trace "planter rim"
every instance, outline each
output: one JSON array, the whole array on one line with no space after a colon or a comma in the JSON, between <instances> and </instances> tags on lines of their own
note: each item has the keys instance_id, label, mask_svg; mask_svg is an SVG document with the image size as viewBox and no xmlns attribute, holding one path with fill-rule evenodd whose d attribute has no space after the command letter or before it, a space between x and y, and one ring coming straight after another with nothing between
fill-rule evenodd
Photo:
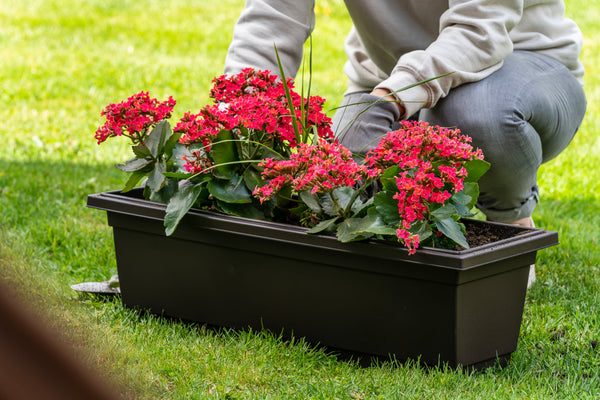
<instances>
[{"instance_id":1,"label":"planter rim","mask_svg":"<svg viewBox=\"0 0 600 400\"><path fill-rule=\"evenodd\" d=\"M516 255L529 253L559 244L557 232L536 228L526 228L510 225L510 227L524 232L512 237L495 242L463 250L452 250L426 247L418 248L416 254L409 256L406 248L392 243L373 239L365 241L342 243L335 236L326 234L306 234L308 228L276 222L246 218L193 208L182 220L178 229L173 233L172 237L187 237L181 235L181 228L194 219L197 228L199 220L204 228L217 231L233 231L242 236L254 236L257 229L268 233L270 240L305 244L312 247L335 249L340 251L361 254L369 247L382 259L395 259L402 258L405 262L426 263L444 268L466 270L488 262L509 258ZM141 189L138 188L126 193L117 190L88 195L87 207L128 215L132 215L163 222L166 210L166 204L151 201L141 198ZM482 223L494 225L507 225L501 223L485 221L469 220L470 223ZM227 222L225 227L215 226L215 222ZM490 257L485 256L490 252L495 253Z\"/></svg>"}]
</instances>

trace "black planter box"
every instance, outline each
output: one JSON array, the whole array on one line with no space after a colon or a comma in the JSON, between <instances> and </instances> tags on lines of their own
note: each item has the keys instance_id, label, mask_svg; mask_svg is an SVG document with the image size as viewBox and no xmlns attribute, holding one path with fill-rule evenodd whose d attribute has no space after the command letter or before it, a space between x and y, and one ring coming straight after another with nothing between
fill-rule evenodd
<instances>
[{"instance_id":1,"label":"black planter box","mask_svg":"<svg viewBox=\"0 0 600 400\"><path fill-rule=\"evenodd\" d=\"M310 342L348 351L386 357L392 355L401 361L411 357L431 366L445 361L451 366L485 367L499 360L506 362L517 346L530 264L534 264L537 250L558 244L557 232L513 227L524 232L509 239L462 251L422 248L411 256L397 244L378 241L342 243L332 236L307 234L304 228L277 223L242 218L193 209L184 218L172 237L165 237L163 223L166 205L135 198L140 192L131 193L109 192L89 195L87 206L107 211L109 225L113 227L118 271L124 305L186 320L234 328L268 329L287 337L304 337Z\"/></svg>"}]
</instances>

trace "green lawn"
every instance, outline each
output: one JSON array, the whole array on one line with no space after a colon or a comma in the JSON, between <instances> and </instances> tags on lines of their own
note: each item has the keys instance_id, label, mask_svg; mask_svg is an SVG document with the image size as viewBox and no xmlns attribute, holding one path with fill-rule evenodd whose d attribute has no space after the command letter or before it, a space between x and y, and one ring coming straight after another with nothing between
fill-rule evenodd
<instances>
[{"instance_id":1,"label":"green lawn","mask_svg":"<svg viewBox=\"0 0 600 400\"><path fill-rule=\"evenodd\" d=\"M541 251L537 260L538 282L528 293L519 344L508 367L469 375L440 367L429 371L413 364L385 363L365 369L308 346L303 341L285 342L270 334L206 329L124 310L118 301L103 301L74 294L68 286L83 281L106 279L116 272L111 233L102 212L85 208L86 194L121 188L125 177L111 165L126 159L129 149L117 140L98 147L93 138L102 107L145 89L158 98L177 98L176 119L188 110L196 111L207 102L211 78L220 73L233 26L244 0L199 1L114 0L0 0L0 185L0 280L18 289L75 350L82 359L118 385L124 398L187 399L294 399L386 399L390 398L439 399L549 398L600 399L600 349L592 345L600 340L600 188L597 171L600 161L600 85L598 74L600 0L567 0L567 13L581 25L585 36L583 59L587 72L588 115L570 148L540 170L541 203L533 216L538 226L558 231L562 245ZM342 41L351 24L340 0L319 1L317 28L314 35L314 68L312 92L327 98L332 108L340 101L344 86Z\"/></svg>"}]
</instances>

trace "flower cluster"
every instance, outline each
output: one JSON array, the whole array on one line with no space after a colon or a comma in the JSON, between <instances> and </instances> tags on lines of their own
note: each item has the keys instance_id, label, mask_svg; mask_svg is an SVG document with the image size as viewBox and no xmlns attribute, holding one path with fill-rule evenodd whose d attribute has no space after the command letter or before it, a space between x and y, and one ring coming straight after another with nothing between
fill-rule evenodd
<instances>
[{"instance_id":1,"label":"flower cluster","mask_svg":"<svg viewBox=\"0 0 600 400\"><path fill-rule=\"evenodd\" d=\"M149 93L143 91L128 98L127 100L117 104L110 104L102 111L101 115L106 117L106 122L96 130L95 137L99 144L111 137L124 135L130 137L134 144L138 144L143 143L148 132L160 121L170 117L176 102L171 96L167 101L161 102L154 98L149 98Z\"/></svg>"},{"instance_id":2,"label":"flower cluster","mask_svg":"<svg viewBox=\"0 0 600 400\"><path fill-rule=\"evenodd\" d=\"M357 164L352 157L352 153L337 142L331 143L320 139L316 145L300 144L297 148L297 152L292 154L287 160L268 159L258 165L265 168L262 174L262 178L269 183L261 187L256 188L253 195L263 202L271 197L284 187L291 187L293 191L298 192L309 190L312 194L330 192L339 187L353 186L370 174L366 166Z\"/></svg>"},{"instance_id":3,"label":"flower cluster","mask_svg":"<svg viewBox=\"0 0 600 400\"><path fill-rule=\"evenodd\" d=\"M262 71L249 68L236 75L224 75L214 79L210 95L216 104L206 106L197 114L188 113L180 123L175 127L175 131L181 133L181 143L190 146L199 143L207 149L221 129L232 130L237 129L241 136L246 136L259 141L275 140L292 148L298 145L293 122L286 96L284 84L279 78L268 71ZM287 84L296 116L298 129L315 127L319 137L331 140L333 136L330 126L331 121L322 110L325 100L317 96L311 96L308 100L293 91L293 81L288 79ZM207 164L206 158L201 156L196 158L188 156L186 170L198 172Z\"/></svg>"},{"instance_id":4,"label":"flower cluster","mask_svg":"<svg viewBox=\"0 0 600 400\"><path fill-rule=\"evenodd\" d=\"M180 142L187 146L197 143L203 148L190 151L190 154L184 155L185 169L191 173L200 173L213 165L208 155L210 149L210 145L214 140L218 132L222 129L231 129L232 127L221 121L213 109L217 106L207 106L201 110L197 115L187 111L174 129L177 134L181 135Z\"/></svg>"},{"instance_id":5,"label":"flower cluster","mask_svg":"<svg viewBox=\"0 0 600 400\"><path fill-rule=\"evenodd\" d=\"M472 148L470 137L460 135L460 130L435 127L421 121L403 121L399 130L391 132L381 140L377 147L368 153L365 162L369 167L381 172L389 167L398 166L401 171L396 177L397 192L393 196L398 202L400 218L397 234L413 254L419 243L419 237L409 232L413 222L425 220L432 204L443 204L455 193L460 192L463 188L463 181L467 174L466 170L463 166L464 162L476 159L484 159L481 150Z\"/></svg>"},{"instance_id":6,"label":"flower cluster","mask_svg":"<svg viewBox=\"0 0 600 400\"><path fill-rule=\"evenodd\" d=\"M120 103L107 106L101 113L107 120L95 133L99 144L113 136L126 136L132 141L134 158L116 166L131 175L124 188L130 190L146 177L144 195L151 200L169 203L164 227L170 235L191 207L205 208L245 217L260 218L309 226L309 233L332 231L344 242L379 237L393 238L404 244L412 255L420 244L468 246L460 219L469 215L479 193L476 181L489 167L479 149L473 149L470 138L460 134L459 130L431 126L424 122L402 122L399 130L388 133L360 164L355 161L351 152L335 139L330 128L331 121L322 110L324 100L319 97L304 98L293 91L293 81L284 81L266 71L246 69L238 75L215 77L211 96L215 102L201 109L199 113L186 112L172 131L168 121L176 102L171 98L162 102L142 92ZM179 180L187 180L187 185L179 185Z\"/></svg>"}]
</instances>

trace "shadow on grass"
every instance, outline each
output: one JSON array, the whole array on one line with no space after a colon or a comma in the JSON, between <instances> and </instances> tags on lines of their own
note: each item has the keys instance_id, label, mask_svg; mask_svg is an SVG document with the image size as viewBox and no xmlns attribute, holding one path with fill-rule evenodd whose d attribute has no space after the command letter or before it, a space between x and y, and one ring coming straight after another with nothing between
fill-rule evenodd
<instances>
[{"instance_id":1,"label":"shadow on grass","mask_svg":"<svg viewBox=\"0 0 600 400\"><path fill-rule=\"evenodd\" d=\"M37 161L25 162L0 159L0 228L4 233L1 237L3 247L10 249L18 247L20 252L32 258L32 268L38 268L41 276L50 273L51 279L60 279L69 284L85 279L97 279L109 275L115 267L110 232L105 223L105 217L85 207L88 194L119 187L125 177L115 168L109 165L91 165L75 162Z\"/></svg>"}]
</instances>

